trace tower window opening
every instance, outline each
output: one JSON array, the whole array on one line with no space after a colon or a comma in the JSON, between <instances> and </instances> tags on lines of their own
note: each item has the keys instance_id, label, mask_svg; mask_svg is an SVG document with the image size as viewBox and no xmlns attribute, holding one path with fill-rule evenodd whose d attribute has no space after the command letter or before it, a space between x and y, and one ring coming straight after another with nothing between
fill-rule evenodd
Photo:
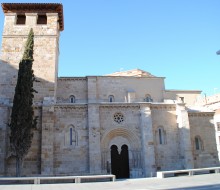
<instances>
[{"instance_id":1,"label":"tower window opening","mask_svg":"<svg viewBox=\"0 0 220 190\"><path fill-rule=\"evenodd\" d=\"M109 95L109 102L114 102L114 96L113 95Z\"/></svg>"},{"instance_id":2,"label":"tower window opening","mask_svg":"<svg viewBox=\"0 0 220 190\"><path fill-rule=\"evenodd\" d=\"M26 17L23 13L22 15L17 15L17 17L16 24L19 25L25 25L26 21Z\"/></svg>"},{"instance_id":3,"label":"tower window opening","mask_svg":"<svg viewBox=\"0 0 220 190\"><path fill-rule=\"evenodd\" d=\"M70 99L70 103L75 103L75 96L72 95L68 98Z\"/></svg>"},{"instance_id":4,"label":"tower window opening","mask_svg":"<svg viewBox=\"0 0 220 190\"><path fill-rule=\"evenodd\" d=\"M47 24L47 18L46 14L44 15L38 15L37 22L37 24Z\"/></svg>"}]
</instances>

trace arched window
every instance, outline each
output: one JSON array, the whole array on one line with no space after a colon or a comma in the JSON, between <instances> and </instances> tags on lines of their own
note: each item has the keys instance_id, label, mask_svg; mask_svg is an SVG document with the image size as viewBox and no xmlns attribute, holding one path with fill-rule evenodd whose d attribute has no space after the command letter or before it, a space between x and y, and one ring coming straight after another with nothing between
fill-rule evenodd
<instances>
[{"instance_id":1,"label":"arched window","mask_svg":"<svg viewBox=\"0 0 220 190\"><path fill-rule=\"evenodd\" d=\"M109 95L108 100L109 98L109 102L114 102L114 96L113 95Z\"/></svg>"},{"instance_id":2,"label":"arched window","mask_svg":"<svg viewBox=\"0 0 220 190\"><path fill-rule=\"evenodd\" d=\"M157 143L161 145L164 144L166 144L166 132L162 126L158 127L158 128L156 132L156 135Z\"/></svg>"},{"instance_id":3,"label":"arched window","mask_svg":"<svg viewBox=\"0 0 220 190\"><path fill-rule=\"evenodd\" d=\"M196 136L195 139L195 150L203 150L203 144L201 139L200 136Z\"/></svg>"},{"instance_id":4,"label":"arched window","mask_svg":"<svg viewBox=\"0 0 220 190\"><path fill-rule=\"evenodd\" d=\"M76 128L70 127L70 145L74 145L75 146L77 141L77 137L75 129Z\"/></svg>"},{"instance_id":5,"label":"arched window","mask_svg":"<svg viewBox=\"0 0 220 190\"><path fill-rule=\"evenodd\" d=\"M150 95L151 94L146 94L144 100L146 102L153 102L153 100Z\"/></svg>"},{"instance_id":6,"label":"arched window","mask_svg":"<svg viewBox=\"0 0 220 190\"><path fill-rule=\"evenodd\" d=\"M163 134L161 133L163 133L161 128L158 129L159 135L159 144L163 144Z\"/></svg>"},{"instance_id":7,"label":"arched window","mask_svg":"<svg viewBox=\"0 0 220 190\"><path fill-rule=\"evenodd\" d=\"M69 99L70 99L70 103L75 103L75 96L71 95Z\"/></svg>"},{"instance_id":8,"label":"arched window","mask_svg":"<svg viewBox=\"0 0 220 190\"><path fill-rule=\"evenodd\" d=\"M74 146L74 147L78 145L78 134L74 126L70 125L72 126L69 126L66 132L65 139L65 144L68 146Z\"/></svg>"}]
</instances>

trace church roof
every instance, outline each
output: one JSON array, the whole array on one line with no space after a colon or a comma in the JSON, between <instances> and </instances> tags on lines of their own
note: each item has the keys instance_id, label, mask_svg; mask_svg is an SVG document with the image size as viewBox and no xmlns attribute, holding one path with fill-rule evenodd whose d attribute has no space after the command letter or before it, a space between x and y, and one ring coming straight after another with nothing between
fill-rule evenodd
<instances>
[{"instance_id":1,"label":"church roof","mask_svg":"<svg viewBox=\"0 0 220 190\"><path fill-rule=\"evenodd\" d=\"M4 12L5 13L58 13L59 20L58 20L60 28L61 31L65 30L64 29L63 8L63 5L59 3L2 3L1 5Z\"/></svg>"},{"instance_id":2,"label":"church roof","mask_svg":"<svg viewBox=\"0 0 220 190\"><path fill-rule=\"evenodd\" d=\"M108 76L126 76L141 77L157 77L155 76L150 73L140 69L132 69L134 70L124 71L117 72L110 74L105 75Z\"/></svg>"}]
</instances>

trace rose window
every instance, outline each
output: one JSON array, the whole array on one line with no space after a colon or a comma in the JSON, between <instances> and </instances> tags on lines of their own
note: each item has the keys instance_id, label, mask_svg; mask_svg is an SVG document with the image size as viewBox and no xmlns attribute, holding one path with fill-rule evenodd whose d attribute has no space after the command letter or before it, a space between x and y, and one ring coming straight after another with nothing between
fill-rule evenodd
<instances>
[{"instance_id":1,"label":"rose window","mask_svg":"<svg viewBox=\"0 0 220 190\"><path fill-rule=\"evenodd\" d=\"M114 121L119 124L123 122L124 121L124 117L122 113L115 113L114 116Z\"/></svg>"}]
</instances>

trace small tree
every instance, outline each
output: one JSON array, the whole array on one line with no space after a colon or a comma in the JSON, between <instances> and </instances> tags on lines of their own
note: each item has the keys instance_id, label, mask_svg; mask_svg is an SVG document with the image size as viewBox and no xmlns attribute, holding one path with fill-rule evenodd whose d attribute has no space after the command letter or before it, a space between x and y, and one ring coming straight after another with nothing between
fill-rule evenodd
<instances>
[{"instance_id":1,"label":"small tree","mask_svg":"<svg viewBox=\"0 0 220 190\"><path fill-rule=\"evenodd\" d=\"M37 123L37 117L34 117L34 113L32 105L33 105L34 92L37 92L33 88L33 82L36 81L32 70L33 58L34 34L32 28L29 33L24 52L23 57L19 64L18 76L16 85L11 116L11 120L9 125L10 129L10 146L12 154L16 159L16 176L21 176L21 169L24 157L28 152L28 151L31 146L33 134L33 128L35 128Z\"/></svg>"}]
</instances>

